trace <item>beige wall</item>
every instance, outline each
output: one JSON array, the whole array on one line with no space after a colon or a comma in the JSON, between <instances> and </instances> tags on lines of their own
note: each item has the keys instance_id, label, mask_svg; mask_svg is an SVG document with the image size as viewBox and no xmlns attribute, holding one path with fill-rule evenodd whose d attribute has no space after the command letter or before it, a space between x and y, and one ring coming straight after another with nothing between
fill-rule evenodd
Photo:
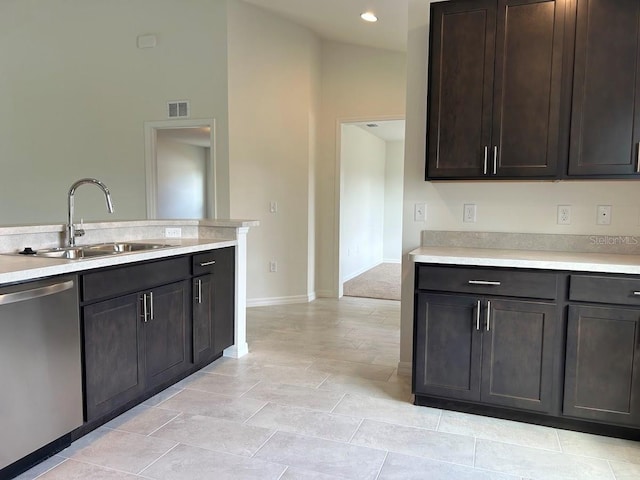
<instances>
[{"instance_id":1,"label":"beige wall","mask_svg":"<svg viewBox=\"0 0 640 480\"><path fill-rule=\"evenodd\" d=\"M384 245L383 258L385 262L392 262L397 263L401 261L402 245L402 215L403 193L404 151L404 141L387 141L386 146L385 182L384 239Z\"/></svg>"},{"instance_id":2,"label":"beige wall","mask_svg":"<svg viewBox=\"0 0 640 480\"><path fill-rule=\"evenodd\" d=\"M107 184L113 195L115 213L109 217L98 192L86 187L77 190L77 215L85 220L145 218L144 121L166 119L166 100L191 99L192 118L216 118L219 209L223 217L229 214L228 195L226 2L222 0L137 0L125 1L81 0L3 0L0 4L0 212L0 224L61 223L65 221L66 192L73 181L84 176L98 177ZM142 34L156 34L158 46L151 49L137 49L136 37Z\"/></svg>"},{"instance_id":3,"label":"beige wall","mask_svg":"<svg viewBox=\"0 0 640 480\"><path fill-rule=\"evenodd\" d=\"M313 234L309 213L314 210L310 184L315 148L313 136L318 81L319 41L310 31L262 9L233 0L229 5L228 30L229 60L229 108L231 217L259 219L262 225L250 233L248 255L248 296L250 304L297 301L307 301L312 292L313 265L308 260L313 257L311 238ZM278 263L278 272L269 273L269 263L272 259ZM278 213L269 213L270 201L277 201Z\"/></svg>"},{"instance_id":4,"label":"beige wall","mask_svg":"<svg viewBox=\"0 0 640 480\"><path fill-rule=\"evenodd\" d=\"M640 205L637 182L631 181L599 182L593 181L529 182L424 182L427 83L428 29L430 1L426 0L411 0L409 7L408 66L407 91L407 123L405 154L403 236L403 263L401 363L405 368L411 363L413 314L413 270L406 254L420 244L420 231L425 230L456 230L532 233L623 235L640 235ZM612 224L608 226L596 226L596 206L600 204L613 205ZM572 204L572 225L556 225L557 204ZM474 224L462 223L463 203L477 203L478 221ZM413 222L413 209L416 202L427 202L427 223Z\"/></svg>"},{"instance_id":5,"label":"beige wall","mask_svg":"<svg viewBox=\"0 0 640 480\"><path fill-rule=\"evenodd\" d=\"M339 184L339 171L337 167L337 134L340 121L361 120L380 120L390 118L405 118L406 55L402 53L325 41L322 45L321 76L321 96L322 100L318 133L318 151L316 180L317 196L317 232L316 236L317 274L316 293L320 296L337 296L338 274L338 220L336 203Z\"/></svg>"}]
</instances>

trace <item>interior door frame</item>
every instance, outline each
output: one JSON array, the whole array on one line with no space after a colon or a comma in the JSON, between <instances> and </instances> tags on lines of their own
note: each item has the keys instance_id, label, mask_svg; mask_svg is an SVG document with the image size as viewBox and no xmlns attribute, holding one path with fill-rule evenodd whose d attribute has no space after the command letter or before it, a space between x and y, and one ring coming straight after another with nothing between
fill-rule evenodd
<instances>
[{"instance_id":1,"label":"interior door frame","mask_svg":"<svg viewBox=\"0 0 640 480\"><path fill-rule=\"evenodd\" d=\"M205 184L206 188L206 208L207 218L212 219L217 218L217 207L218 203L216 183L217 177L217 170L215 139L215 119L211 118L203 119L180 119L144 122L145 146L145 163L146 209L147 219L157 219L157 213L158 170L157 163L157 131L164 129L191 128L203 128L208 127L210 131L210 140L209 157L206 164Z\"/></svg>"},{"instance_id":2,"label":"interior door frame","mask_svg":"<svg viewBox=\"0 0 640 480\"><path fill-rule=\"evenodd\" d=\"M344 291L344 276L342 270L342 262L343 254L341 246L342 232L342 203L341 205L344 187L344 177L342 157L342 126L357 123L369 122L373 123L378 122L406 120L406 115L402 114L397 115L373 115L354 117L342 117L337 119L336 124L336 152L335 156L336 160L335 171L337 175L334 196L335 201L334 206L334 257L333 261L334 269L334 278L333 282L334 296L339 299L343 297Z\"/></svg>"}]
</instances>

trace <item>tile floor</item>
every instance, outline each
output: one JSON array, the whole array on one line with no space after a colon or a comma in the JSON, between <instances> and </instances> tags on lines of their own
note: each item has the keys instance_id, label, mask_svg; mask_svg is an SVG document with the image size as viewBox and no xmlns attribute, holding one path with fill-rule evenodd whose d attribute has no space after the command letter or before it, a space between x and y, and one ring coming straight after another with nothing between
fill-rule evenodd
<instances>
[{"instance_id":1,"label":"tile floor","mask_svg":"<svg viewBox=\"0 0 640 480\"><path fill-rule=\"evenodd\" d=\"M239 360L223 358L97 430L18 478L49 480L99 479L215 480L236 479L285 480L374 479L382 480L441 479L525 480L587 479L640 480L640 444L632 442L410 405L410 380L397 376L399 332L399 302L345 297L341 300L320 300L304 305L253 308L248 310L248 332L251 354Z\"/></svg>"}]
</instances>

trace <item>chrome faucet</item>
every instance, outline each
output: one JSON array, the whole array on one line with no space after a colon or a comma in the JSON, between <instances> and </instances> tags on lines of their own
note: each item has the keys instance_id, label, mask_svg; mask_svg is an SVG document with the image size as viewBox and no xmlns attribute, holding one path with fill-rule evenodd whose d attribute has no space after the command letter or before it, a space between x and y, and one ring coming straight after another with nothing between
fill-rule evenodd
<instances>
[{"instance_id":1,"label":"chrome faucet","mask_svg":"<svg viewBox=\"0 0 640 480\"><path fill-rule=\"evenodd\" d=\"M103 183L96 179L92 178L86 178L76 181L70 188L68 194L68 211L67 238L68 246L75 247L75 238L84 235L84 230L76 228L73 221L74 213L74 197L76 189L83 184L93 184L99 187L104 192L109 213L113 213L113 206L109 190Z\"/></svg>"}]
</instances>

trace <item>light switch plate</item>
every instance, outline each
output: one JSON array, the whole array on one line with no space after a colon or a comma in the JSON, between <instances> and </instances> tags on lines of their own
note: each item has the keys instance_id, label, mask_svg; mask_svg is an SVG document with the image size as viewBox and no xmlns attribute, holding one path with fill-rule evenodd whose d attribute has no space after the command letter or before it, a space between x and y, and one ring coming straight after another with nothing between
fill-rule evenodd
<instances>
[{"instance_id":1,"label":"light switch plate","mask_svg":"<svg viewBox=\"0 0 640 480\"><path fill-rule=\"evenodd\" d=\"M414 207L414 221L417 222L425 222L426 220L426 204L424 203L416 203Z\"/></svg>"}]
</instances>

